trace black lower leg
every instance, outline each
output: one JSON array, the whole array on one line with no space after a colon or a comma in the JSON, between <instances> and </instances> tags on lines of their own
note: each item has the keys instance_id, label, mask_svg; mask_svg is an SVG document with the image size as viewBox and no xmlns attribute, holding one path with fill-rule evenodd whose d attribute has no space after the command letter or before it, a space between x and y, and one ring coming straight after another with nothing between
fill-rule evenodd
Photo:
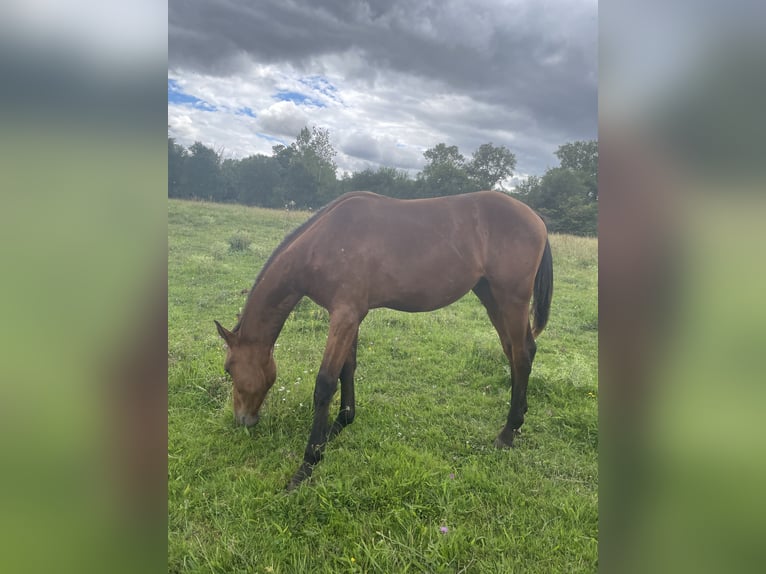
<instances>
[{"instance_id":1,"label":"black lower leg","mask_svg":"<svg viewBox=\"0 0 766 574\"><path fill-rule=\"evenodd\" d=\"M321 372L317 377L314 395L314 414L313 425L305 451L302 464L289 483L287 489L291 490L298 486L302 481L311 476L314 467L321 459L327 439L327 434L329 407L331 401L337 387L337 379Z\"/></svg>"},{"instance_id":2,"label":"black lower leg","mask_svg":"<svg viewBox=\"0 0 766 574\"><path fill-rule=\"evenodd\" d=\"M526 392L528 384L529 375L531 374L532 365L536 356L537 346L534 337L533 338L531 327L527 332L527 344L529 360L529 373L526 378L527 383L524 385L522 401L521 402L521 411L523 416L528 410L527 397Z\"/></svg>"},{"instance_id":3,"label":"black lower leg","mask_svg":"<svg viewBox=\"0 0 766 574\"><path fill-rule=\"evenodd\" d=\"M328 441L336 436L347 426L353 422L355 414L353 406L347 406L345 407L341 406L341 409L331 427L328 436Z\"/></svg>"},{"instance_id":4,"label":"black lower leg","mask_svg":"<svg viewBox=\"0 0 766 574\"><path fill-rule=\"evenodd\" d=\"M527 409L526 391L530 372L531 372L531 362L528 354L525 358L515 360L512 366L513 379L512 382L511 405L505 426L501 431L494 444L499 448L505 448L513 446L514 437L518 432L524 422L524 415Z\"/></svg>"}]
</instances>

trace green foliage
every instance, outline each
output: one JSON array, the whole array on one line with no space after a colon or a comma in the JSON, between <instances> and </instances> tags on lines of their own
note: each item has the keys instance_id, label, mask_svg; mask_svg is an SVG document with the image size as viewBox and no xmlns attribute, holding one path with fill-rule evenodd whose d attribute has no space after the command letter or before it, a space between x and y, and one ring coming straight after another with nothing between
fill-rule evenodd
<instances>
[{"instance_id":1,"label":"green foliage","mask_svg":"<svg viewBox=\"0 0 766 574\"><path fill-rule=\"evenodd\" d=\"M531 176L515 188L515 194L543 216L550 231L580 235L597 235L598 201L598 141L576 142L562 145L556 153L561 162L560 167L549 169L543 177Z\"/></svg>"},{"instance_id":2,"label":"green foliage","mask_svg":"<svg viewBox=\"0 0 766 574\"><path fill-rule=\"evenodd\" d=\"M496 451L491 445L507 414L509 395L507 361L480 301L470 294L449 307L430 313L413 314L374 309L361 326L356 380L357 420L330 444L311 481L287 496L282 489L302 457L311 422L313 386L327 335L327 313L305 298L288 319L274 352L280 370L258 427L250 433L232 423L230 385L222 368L224 349L211 321L216 318L230 328L258 271L285 234L309 217L309 213L171 200L168 213L168 569L175 572L592 572L597 568L598 506L597 240L557 235L551 236L556 282L551 319L540 339L528 391L529 408L524 429L512 451ZM236 229L246 230L253 242L246 256L227 249L227 240Z\"/></svg>"},{"instance_id":3,"label":"green foliage","mask_svg":"<svg viewBox=\"0 0 766 574\"><path fill-rule=\"evenodd\" d=\"M417 178L418 184L416 191L417 197L434 197L460 194L478 190L478 185L471 180L467 171L464 156L459 153L457 146L447 146L443 142L425 151L423 155L429 161Z\"/></svg>"},{"instance_id":4,"label":"green foliage","mask_svg":"<svg viewBox=\"0 0 766 574\"><path fill-rule=\"evenodd\" d=\"M556 154L560 161L561 167L567 169L577 172L581 178L588 191L589 198L597 201L598 197L598 140L592 140L590 141L578 141L565 144L559 147Z\"/></svg>"},{"instance_id":5,"label":"green foliage","mask_svg":"<svg viewBox=\"0 0 766 574\"><path fill-rule=\"evenodd\" d=\"M425 151L423 155L429 161L429 165L440 165L449 166L457 168L462 168L465 164L465 159L463 155L459 153L457 146L447 146L443 143L436 144L436 146Z\"/></svg>"},{"instance_id":6,"label":"green foliage","mask_svg":"<svg viewBox=\"0 0 766 574\"><path fill-rule=\"evenodd\" d=\"M221 184L223 180L221 176L221 154L199 142L195 142L188 150L188 157L185 163L185 188L183 196L207 199L215 198L221 201Z\"/></svg>"},{"instance_id":7,"label":"green foliage","mask_svg":"<svg viewBox=\"0 0 766 574\"><path fill-rule=\"evenodd\" d=\"M332 146L329 139L329 130L313 127L311 131L305 126L291 146L292 152L289 157L287 173L283 183L281 195L285 198L289 197L299 208L320 207L335 197L337 167L333 159L337 153Z\"/></svg>"},{"instance_id":8,"label":"green foliage","mask_svg":"<svg viewBox=\"0 0 766 574\"><path fill-rule=\"evenodd\" d=\"M474 180L480 189L495 189L504 190L502 182L512 176L516 165L516 159L514 154L504 146L494 146L491 142L480 146L474 153L470 162L466 167L469 177Z\"/></svg>"},{"instance_id":9,"label":"green foliage","mask_svg":"<svg viewBox=\"0 0 766 574\"><path fill-rule=\"evenodd\" d=\"M343 181L344 191L362 190L400 198L414 197L414 183L405 172L388 167L381 167L376 170L366 169L360 172L356 172Z\"/></svg>"},{"instance_id":10,"label":"green foliage","mask_svg":"<svg viewBox=\"0 0 766 574\"><path fill-rule=\"evenodd\" d=\"M197 141L187 150L168 137L168 197L193 198L274 208L317 209L345 192L365 190L402 199L434 197L466 193L486 189L503 190L503 182L512 176L516 165L515 155L505 147L482 143L467 161L456 146L439 143L423 153L427 163L414 180L405 172L388 167L370 168L338 178L334 151L328 129L304 127L291 145L274 145L271 156L255 155L240 159L223 159L221 154ZM515 188L515 194L543 215L552 231L585 235L596 235L598 189L597 185L598 141L579 141L561 145L556 153L561 163L560 167L550 170L542 177L532 176Z\"/></svg>"},{"instance_id":11,"label":"green foliage","mask_svg":"<svg viewBox=\"0 0 766 574\"><path fill-rule=\"evenodd\" d=\"M464 168L449 164L432 164L426 166L422 172L418 174L416 188L415 186L416 197L435 197L467 193L480 190L478 186L470 180Z\"/></svg>"},{"instance_id":12,"label":"green foliage","mask_svg":"<svg viewBox=\"0 0 766 574\"><path fill-rule=\"evenodd\" d=\"M597 178L598 172L598 141L594 140L590 141L578 141L565 144L559 147L556 154L560 161L561 167L572 170L582 172L587 176L593 178Z\"/></svg>"},{"instance_id":13,"label":"green foliage","mask_svg":"<svg viewBox=\"0 0 766 574\"><path fill-rule=\"evenodd\" d=\"M259 205L267 207L280 207L284 204L276 191L282 178L282 170L280 165L271 158L261 155L246 157L234 164L233 168L236 174L238 203L242 203L246 205Z\"/></svg>"},{"instance_id":14,"label":"green foliage","mask_svg":"<svg viewBox=\"0 0 766 574\"><path fill-rule=\"evenodd\" d=\"M185 187L185 163L188 157L187 150L182 146L176 143L173 138L168 137L168 197L183 197L183 191Z\"/></svg>"},{"instance_id":15,"label":"green foliage","mask_svg":"<svg viewBox=\"0 0 766 574\"><path fill-rule=\"evenodd\" d=\"M310 132L306 126L302 129L296 140L291 147L296 151L298 155L308 158L315 162L321 163L333 169L333 173L337 168L333 158L338 154L332 146L329 137L329 130L322 128L318 128L314 126Z\"/></svg>"},{"instance_id":16,"label":"green foliage","mask_svg":"<svg viewBox=\"0 0 766 574\"><path fill-rule=\"evenodd\" d=\"M579 235L595 235L597 222L597 203L591 200L589 196L589 190L582 175L575 171L563 168L552 168L543 177L529 182L523 189L523 200L540 213L546 221L549 231L561 233L569 233Z\"/></svg>"}]
</instances>

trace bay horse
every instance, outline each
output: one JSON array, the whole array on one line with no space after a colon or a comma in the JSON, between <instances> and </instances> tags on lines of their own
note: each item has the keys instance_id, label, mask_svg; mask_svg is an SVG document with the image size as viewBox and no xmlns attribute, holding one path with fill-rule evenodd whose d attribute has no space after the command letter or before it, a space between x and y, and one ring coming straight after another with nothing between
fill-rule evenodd
<instances>
[{"instance_id":1,"label":"bay horse","mask_svg":"<svg viewBox=\"0 0 766 574\"><path fill-rule=\"evenodd\" d=\"M365 192L351 192L333 200L292 232L277 246L256 278L236 326L230 332L215 320L216 328L228 347L224 368L233 381L233 408L236 421L249 427L258 423L260 407L277 377L273 349L289 313L305 295L329 312L329 333L315 385L313 423L302 462L287 486L290 491L311 475L314 467L320 460L326 443L355 419L354 381L359 325L371 309L384 307L409 312L431 311L447 306L473 290L485 307L511 366L511 406L506 422L494 443L497 448L510 448L527 411L526 388L536 350L535 340L548 321L553 285L553 265L546 227L541 218L529 207L501 192L484 191L467 194L425 199L400 200ZM340 411L332 425L328 424L329 407L340 380ZM533 325L530 325L530 304L534 294Z\"/></svg>"}]
</instances>

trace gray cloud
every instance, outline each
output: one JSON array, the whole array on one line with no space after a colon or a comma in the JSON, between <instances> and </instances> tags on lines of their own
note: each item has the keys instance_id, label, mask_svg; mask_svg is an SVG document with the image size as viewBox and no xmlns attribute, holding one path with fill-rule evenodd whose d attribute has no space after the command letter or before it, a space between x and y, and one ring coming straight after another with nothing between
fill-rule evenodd
<instances>
[{"instance_id":1,"label":"gray cloud","mask_svg":"<svg viewBox=\"0 0 766 574\"><path fill-rule=\"evenodd\" d=\"M295 137L300 131L305 126L309 123L309 118L297 105L290 101L281 101L274 104L260 113L258 121L261 131L290 139Z\"/></svg>"},{"instance_id":2,"label":"gray cloud","mask_svg":"<svg viewBox=\"0 0 766 574\"><path fill-rule=\"evenodd\" d=\"M417 119L463 148L469 141L486 142L495 131L495 143L507 145L521 158L523 150L513 149L513 139L501 134L515 134L516 142L532 139L539 143L529 148L529 170L538 170L555 161L539 157L536 150L545 149L548 156L557 146L571 140L596 138L597 110L597 3L591 0L509 1L378 1L344 0L317 2L290 0L169 0L169 67L179 73L185 71L220 77L243 74L254 64L287 65L302 74L336 74L349 84L387 95L380 112L397 115L401 106L418 115ZM461 104L455 109L437 104L451 101ZM421 99L432 99L437 103L430 106Z\"/></svg>"},{"instance_id":3,"label":"gray cloud","mask_svg":"<svg viewBox=\"0 0 766 574\"><path fill-rule=\"evenodd\" d=\"M388 136L378 136L362 131L353 131L343 136L338 143L339 151L351 157L361 160L360 164L365 167L377 165L393 166L408 171L416 171L422 168L424 164L422 150L405 145Z\"/></svg>"}]
</instances>

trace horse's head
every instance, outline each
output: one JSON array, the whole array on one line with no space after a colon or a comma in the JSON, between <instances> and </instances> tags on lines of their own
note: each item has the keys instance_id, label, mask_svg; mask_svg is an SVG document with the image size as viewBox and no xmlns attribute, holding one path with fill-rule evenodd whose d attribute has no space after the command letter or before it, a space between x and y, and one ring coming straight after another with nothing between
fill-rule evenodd
<instances>
[{"instance_id":1,"label":"horse's head","mask_svg":"<svg viewBox=\"0 0 766 574\"><path fill-rule=\"evenodd\" d=\"M233 382L233 405L235 421L248 427L254 426L258 421L260 408L269 390L276 380L276 364L273 357L273 347L260 345L240 340L239 333L229 331L215 321L218 332L227 344L228 348L224 368L230 376Z\"/></svg>"}]
</instances>

